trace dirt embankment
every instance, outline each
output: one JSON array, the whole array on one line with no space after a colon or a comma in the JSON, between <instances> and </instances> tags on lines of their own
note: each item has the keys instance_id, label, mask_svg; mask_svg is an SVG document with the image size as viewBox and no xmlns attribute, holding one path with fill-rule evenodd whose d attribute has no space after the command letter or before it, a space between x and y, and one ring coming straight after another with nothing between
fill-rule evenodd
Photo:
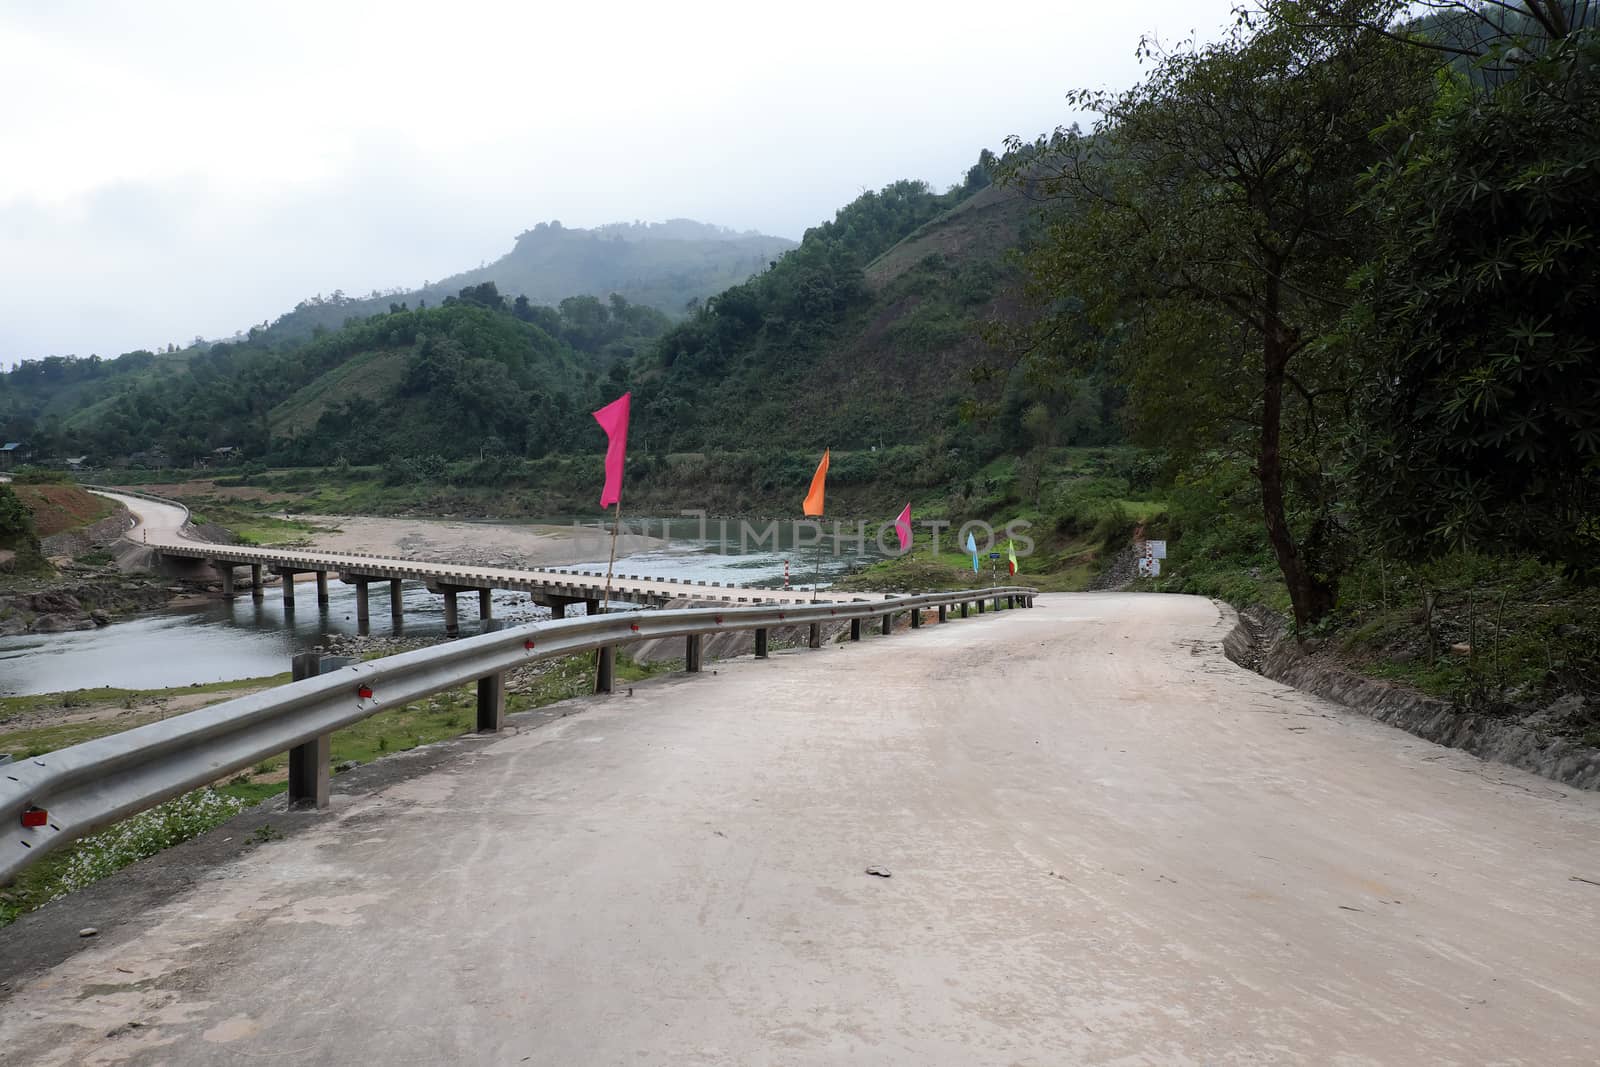
<instances>
[{"instance_id":1,"label":"dirt embankment","mask_svg":"<svg viewBox=\"0 0 1600 1067\"><path fill-rule=\"evenodd\" d=\"M1399 684L1358 674L1339 656L1334 646L1316 641L1297 641L1280 615L1260 608L1241 613L1239 623L1224 641L1224 652L1235 662L1270 679L1316 695L1440 745L1460 749L1485 760L1508 764L1579 789L1600 790L1600 750L1573 736L1568 720L1583 715L1583 699L1571 693L1544 707L1505 705L1491 711L1464 707Z\"/></svg>"}]
</instances>

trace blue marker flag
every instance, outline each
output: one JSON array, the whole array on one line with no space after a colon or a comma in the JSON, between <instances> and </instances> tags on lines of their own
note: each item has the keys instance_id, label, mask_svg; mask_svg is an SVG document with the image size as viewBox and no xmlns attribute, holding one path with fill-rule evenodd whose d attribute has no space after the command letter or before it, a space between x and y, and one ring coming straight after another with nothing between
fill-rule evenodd
<instances>
[{"instance_id":1,"label":"blue marker flag","mask_svg":"<svg viewBox=\"0 0 1600 1067\"><path fill-rule=\"evenodd\" d=\"M978 552L973 533L969 531L966 546L967 551L972 554L972 560L974 573L979 573L980 571Z\"/></svg>"}]
</instances>

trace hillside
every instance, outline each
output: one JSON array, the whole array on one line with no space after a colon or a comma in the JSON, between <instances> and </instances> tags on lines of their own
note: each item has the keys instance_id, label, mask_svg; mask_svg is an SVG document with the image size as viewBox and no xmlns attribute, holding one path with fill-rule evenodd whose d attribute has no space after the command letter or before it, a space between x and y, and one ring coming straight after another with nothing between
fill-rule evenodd
<instances>
[{"instance_id":1,"label":"hillside","mask_svg":"<svg viewBox=\"0 0 1600 1067\"><path fill-rule=\"evenodd\" d=\"M902 182L863 196L839 211L835 220L808 232L801 246L766 273L726 291L663 338L653 359L633 363L632 374L644 413L640 433L654 450L681 451L769 448L865 448L934 440L955 432L975 390L971 371L990 354L986 330L1022 317L1021 277L1009 254L1021 244L1031 205L1011 189L998 189L977 178L940 195L918 182ZM983 453L1020 440L1019 400L1014 396L1008 423L961 430L962 445ZM1079 443L1064 433L1057 443Z\"/></svg>"},{"instance_id":2,"label":"hillside","mask_svg":"<svg viewBox=\"0 0 1600 1067\"><path fill-rule=\"evenodd\" d=\"M584 414L627 388L636 392L635 448L651 453L914 446L963 452L963 464L1005 449L1104 443L1115 438L1105 397L1094 390L1007 390L982 426L959 425L976 392L971 370L993 356L985 332L1021 318L1021 279L1011 253L1021 244L1031 205L1013 191L990 186L980 166L962 184L938 194L921 181L903 181L863 194L749 280L721 290L675 326L661 311L622 298L570 297L549 308L481 281L415 308L397 300L380 312L297 341L281 329L254 330L243 340L184 353L134 354L112 362L64 361L1 377L20 380L39 415L26 427L37 452L147 465L213 463L216 449L239 449L250 461L276 465L385 464L397 479L427 476L438 461L500 457L510 460L586 449L594 441ZM646 250L677 247L692 239L741 247L750 235L706 236L698 223L569 231L551 225L523 235L517 254L529 263L558 246L617 245ZM46 389L44 371L63 381L86 379L73 406Z\"/></svg>"},{"instance_id":3,"label":"hillside","mask_svg":"<svg viewBox=\"0 0 1600 1067\"><path fill-rule=\"evenodd\" d=\"M737 232L684 218L660 223L617 223L590 229L563 227L559 221L543 222L518 236L512 250L491 264L456 274L416 289L352 298L341 293L306 300L266 328L274 341L308 340L318 329L338 329L347 319L386 312L392 304L435 305L464 288L491 282L509 299L524 295L532 304L555 306L568 297L591 295L604 299L616 293L632 304L640 304L680 317L692 301L700 301L765 269L772 260L796 245L792 240L753 232Z\"/></svg>"}]
</instances>

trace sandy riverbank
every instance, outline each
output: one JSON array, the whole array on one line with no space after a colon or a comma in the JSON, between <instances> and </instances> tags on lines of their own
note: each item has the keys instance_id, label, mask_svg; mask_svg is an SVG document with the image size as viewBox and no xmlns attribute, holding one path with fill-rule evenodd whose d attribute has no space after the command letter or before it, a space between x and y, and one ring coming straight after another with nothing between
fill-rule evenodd
<instances>
[{"instance_id":1,"label":"sandy riverbank","mask_svg":"<svg viewBox=\"0 0 1600 1067\"><path fill-rule=\"evenodd\" d=\"M331 552L366 552L407 559L485 566L525 568L569 565L606 559L610 549L609 533L597 528L552 525L483 523L432 519L359 516L316 516L312 521L322 528L311 539L316 548ZM668 542L661 538L626 533L618 538L617 558L662 547ZM296 515L297 520L306 521L308 516Z\"/></svg>"}]
</instances>

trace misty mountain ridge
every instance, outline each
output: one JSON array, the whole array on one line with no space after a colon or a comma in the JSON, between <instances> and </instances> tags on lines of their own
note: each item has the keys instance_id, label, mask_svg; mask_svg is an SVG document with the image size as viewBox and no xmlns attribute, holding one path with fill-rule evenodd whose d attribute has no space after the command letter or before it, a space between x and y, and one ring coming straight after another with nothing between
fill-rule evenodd
<instances>
[{"instance_id":1,"label":"misty mountain ridge","mask_svg":"<svg viewBox=\"0 0 1600 1067\"><path fill-rule=\"evenodd\" d=\"M363 297L350 297L341 292L308 298L266 328L276 340L305 340L321 329L338 329L346 320L387 312L391 305L436 305L463 289L491 281L508 300L524 295L533 304L553 307L569 297L619 295L631 304L641 304L676 317L707 298L758 273L798 242L753 231L739 231L682 217L659 222L615 222L591 229L566 227L554 219L519 233L511 250L494 262L407 290L374 291Z\"/></svg>"}]
</instances>

